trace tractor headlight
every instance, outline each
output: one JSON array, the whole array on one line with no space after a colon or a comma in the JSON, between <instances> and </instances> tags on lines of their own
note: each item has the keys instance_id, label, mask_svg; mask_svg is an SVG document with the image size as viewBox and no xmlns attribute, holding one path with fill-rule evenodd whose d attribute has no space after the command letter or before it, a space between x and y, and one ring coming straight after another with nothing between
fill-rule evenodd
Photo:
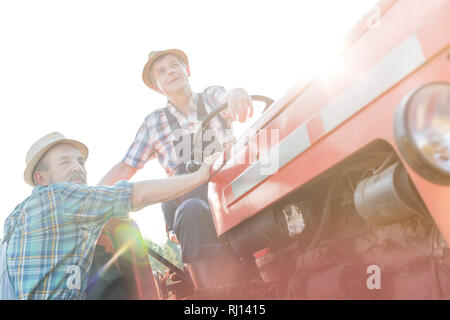
<instances>
[{"instance_id":1,"label":"tractor headlight","mask_svg":"<svg viewBox=\"0 0 450 320\"><path fill-rule=\"evenodd\" d=\"M394 121L394 129L395 137L401 153L403 157L413 169L426 179L436 183L450 185L450 83L439 82L425 85L408 94L401 102L397 109Z\"/></svg>"}]
</instances>

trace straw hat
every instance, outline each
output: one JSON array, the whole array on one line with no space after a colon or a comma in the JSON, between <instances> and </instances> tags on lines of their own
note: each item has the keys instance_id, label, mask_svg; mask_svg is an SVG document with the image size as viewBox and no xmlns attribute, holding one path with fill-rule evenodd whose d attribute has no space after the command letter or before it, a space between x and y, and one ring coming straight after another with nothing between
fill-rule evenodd
<instances>
[{"instance_id":1,"label":"straw hat","mask_svg":"<svg viewBox=\"0 0 450 320\"><path fill-rule=\"evenodd\" d=\"M41 159L48 150L54 146L61 143L67 143L71 144L79 150L85 159L87 159L88 153L88 148L82 143L75 140L67 139L65 136L58 132L53 132L45 136L40 139L33 144L28 151L26 157L26 167L24 173L24 179L30 186L34 186L35 184L33 177L34 170L36 166Z\"/></svg>"},{"instance_id":2,"label":"straw hat","mask_svg":"<svg viewBox=\"0 0 450 320\"><path fill-rule=\"evenodd\" d=\"M186 54L182 51L178 49L170 49L168 50L158 51L154 51L150 52L147 63L145 64L142 75L142 78L145 84L150 88L154 90L155 90L154 86L150 80L149 76L152 64L161 56L167 54L174 54L178 56L183 60L186 65L186 69L189 76L190 76L189 62Z\"/></svg>"}]
</instances>

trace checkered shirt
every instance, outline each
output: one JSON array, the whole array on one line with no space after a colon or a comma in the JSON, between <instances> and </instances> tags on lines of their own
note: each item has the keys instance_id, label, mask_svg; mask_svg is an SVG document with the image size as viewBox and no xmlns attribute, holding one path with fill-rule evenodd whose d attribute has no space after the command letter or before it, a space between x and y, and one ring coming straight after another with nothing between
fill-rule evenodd
<instances>
[{"instance_id":1,"label":"checkered shirt","mask_svg":"<svg viewBox=\"0 0 450 320\"><path fill-rule=\"evenodd\" d=\"M169 122L163 109L157 109L145 118L143 123L137 133L134 141L129 148L127 153L122 161L129 166L140 169L143 168L146 162L157 157L160 163L165 170L168 176L172 176L175 172L178 159L174 144L178 140L179 136L175 137L170 127ZM179 122L182 136L195 133L200 123L197 117L197 94L193 94L193 99L194 103L188 111L186 115L182 114L175 106L168 102L167 106L169 110ZM223 99L226 92L224 88L219 86L212 86L205 89L202 93L206 111L208 113L215 109ZM215 130L216 137L221 145L235 140L230 130L224 131L219 120L215 117L210 122L208 128ZM225 120L227 129L231 129L231 120Z\"/></svg>"},{"instance_id":2,"label":"checkered shirt","mask_svg":"<svg viewBox=\"0 0 450 320\"><path fill-rule=\"evenodd\" d=\"M18 299L85 299L85 291L96 242L105 223L112 217L127 218L131 208L131 196L133 184L125 181L119 181L113 186L101 186L91 187L69 183L61 183L53 184L47 187L39 186L34 187L31 196L16 207L6 220L4 230L5 237L11 233L7 251L7 263L9 276L13 285Z\"/></svg>"}]
</instances>

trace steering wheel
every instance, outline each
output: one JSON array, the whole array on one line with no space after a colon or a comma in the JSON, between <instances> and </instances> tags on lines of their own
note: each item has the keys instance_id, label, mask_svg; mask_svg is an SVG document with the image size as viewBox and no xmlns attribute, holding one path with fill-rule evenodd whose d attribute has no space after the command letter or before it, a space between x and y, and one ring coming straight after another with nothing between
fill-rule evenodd
<instances>
[{"instance_id":1,"label":"steering wheel","mask_svg":"<svg viewBox=\"0 0 450 320\"><path fill-rule=\"evenodd\" d=\"M187 171L191 173L197 171L202 164L195 159L202 159L202 152L203 154L202 145L202 141L203 131L209 123L214 117L218 115L218 113L224 110L228 107L228 102L225 102L211 112L207 115L206 115L194 136L193 140L194 156L194 160L190 160L186 165ZM260 101L265 103L265 107L263 113L273 104L274 100L266 96L258 95L250 95L252 101Z\"/></svg>"}]
</instances>

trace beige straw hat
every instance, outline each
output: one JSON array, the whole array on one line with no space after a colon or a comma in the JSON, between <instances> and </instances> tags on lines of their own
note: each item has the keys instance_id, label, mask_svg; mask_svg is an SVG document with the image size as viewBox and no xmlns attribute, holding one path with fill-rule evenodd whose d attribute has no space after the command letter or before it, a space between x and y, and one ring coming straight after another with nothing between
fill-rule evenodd
<instances>
[{"instance_id":1,"label":"beige straw hat","mask_svg":"<svg viewBox=\"0 0 450 320\"><path fill-rule=\"evenodd\" d=\"M57 144L63 143L67 143L71 144L79 150L85 159L87 159L88 153L88 148L82 143L75 140L67 139L65 136L58 132L53 132L45 136L40 139L33 144L28 151L26 157L26 167L24 173L24 179L30 186L34 186L35 184L33 177L34 170L36 166L41 159L44 155L49 149Z\"/></svg>"},{"instance_id":2,"label":"beige straw hat","mask_svg":"<svg viewBox=\"0 0 450 320\"><path fill-rule=\"evenodd\" d=\"M154 86L150 80L149 74L151 69L152 64L161 56L167 54L174 54L178 56L183 60L186 65L186 69L189 76L190 75L189 64L189 62L186 54L182 51L178 49L170 49L168 50L158 51L154 51L150 52L147 63L145 64L142 75L142 78L145 84L150 88L154 90L155 90Z\"/></svg>"}]
</instances>

